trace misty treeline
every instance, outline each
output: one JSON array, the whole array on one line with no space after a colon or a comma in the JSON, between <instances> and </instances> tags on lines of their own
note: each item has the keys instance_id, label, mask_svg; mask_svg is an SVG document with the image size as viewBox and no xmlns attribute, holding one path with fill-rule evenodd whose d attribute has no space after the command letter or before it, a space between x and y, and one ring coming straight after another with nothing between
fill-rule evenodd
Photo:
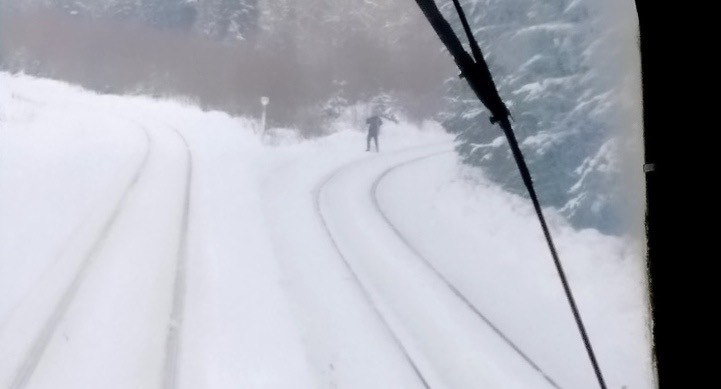
<instances>
[{"instance_id":1,"label":"misty treeline","mask_svg":"<svg viewBox=\"0 0 721 389\"><path fill-rule=\"evenodd\" d=\"M507 190L522 195L527 195L499 127L489 124L487 112L468 87L413 0L0 0L0 66L7 70L66 80L105 93L143 94L188 99L204 108L219 109L235 114L258 117L261 111L260 96L269 96L268 117L271 125L300 129L305 136L326 132L346 106L371 106L368 101L383 101L410 119L439 118L447 130L457 135L457 151L464 163L481 168L485 176ZM543 206L553 206L578 228L591 227L615 235L631 230L642 236L643 190L640 90L640 64L636 35L636 14L632 0L461 0L500 91L513 116L513 125L527 159ZM436 0L456 31L465 43L466 39L451 0ZM359 128L364 120L353 120Z\"/></svg>"},{"instance_id":2,"label":"misty treeline","mask_svg":"<svg viewBox=\"0 0 721 389\"><path fill-rule=\"evenodd\" d=\"M413 1L289 0L0 0L0 67L9 71L65 80L103 93L138 94L187 99L207 109L220 109L234 114L258 116L261 109L259 97L269 96L268 117L271 125L299 128L307 135L321 133L342 107L379 98L393 102L395 108L412 119L425 119L438 112L444 91L443 83L453 71L453 65L441 51L437 39Z\"/></svg>"}]
</instances>

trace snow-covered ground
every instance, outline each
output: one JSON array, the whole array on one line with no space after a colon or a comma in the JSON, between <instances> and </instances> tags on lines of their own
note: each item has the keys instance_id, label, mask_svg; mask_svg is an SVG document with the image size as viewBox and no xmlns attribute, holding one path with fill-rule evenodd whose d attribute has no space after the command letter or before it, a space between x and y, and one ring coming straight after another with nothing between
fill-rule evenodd
<instances>
[{"instance_id":1,"label":"snow-covered ground","mask_svg":"<svg viewBox=\"0 0 721 389\"><path fill-rule=\"evenodd\" d=\"M530 205L459 166L452 151L452 138L430 122L421 126L387 123L381 132L381 153L366 153L364 133L351 127L312 142L277 138L263 142L252 132L253 122L172 102L136 97L99 96L58 82L0 73L0 388L550 388L591 388L597 385ZM575 231L548 209L559 249L609 388L654 388L647 315L642 244L589 231Z\"/></svg>"}]
</instances>

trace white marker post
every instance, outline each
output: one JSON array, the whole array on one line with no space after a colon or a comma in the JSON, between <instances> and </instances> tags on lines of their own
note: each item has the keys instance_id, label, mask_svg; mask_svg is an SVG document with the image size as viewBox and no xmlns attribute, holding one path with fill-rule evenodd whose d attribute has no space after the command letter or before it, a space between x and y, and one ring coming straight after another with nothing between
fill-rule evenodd
<instances>
[{"instance_id":1,"label":"white marker post","mask_svg":"<svg viewBox=\"0 0 721 389\"><path fill-rule=\"evenodd\" d=\"M269 97L263 96L260 100L263 107L262 115L261 120L261 125L262 137L265 133L266 129L266 108L269 103Z\"/></svg>"}]
</instances>

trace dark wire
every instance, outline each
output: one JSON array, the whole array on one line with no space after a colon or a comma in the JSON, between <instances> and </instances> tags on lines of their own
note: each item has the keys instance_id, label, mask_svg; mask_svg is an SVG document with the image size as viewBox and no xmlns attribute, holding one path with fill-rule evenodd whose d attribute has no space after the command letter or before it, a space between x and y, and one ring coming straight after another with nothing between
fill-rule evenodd
<instances>
[{"instance_id":1,"label":"dark wire","mask_svg":"<svg viewBox=\"0 0 721 389\"><path fill-rule=\"evenodd\" d=\"M434 0L415 0L454 59L461 71L461 76L465 78L469 85L481 101L491 113L491 123L498 122L506 137L526 188L530 197L541 226L569 304L599 384L602 389L606 389L606 385L581 316L571 290L564 270L559 258L534 188L531 175L517 141L509 120L510 113L501 99L479 46L471 30L463 10L458 0L453 1L468 38L475 60L464 50L462 44L450 25L441 14Z\"/></svg>"}]
</instances>

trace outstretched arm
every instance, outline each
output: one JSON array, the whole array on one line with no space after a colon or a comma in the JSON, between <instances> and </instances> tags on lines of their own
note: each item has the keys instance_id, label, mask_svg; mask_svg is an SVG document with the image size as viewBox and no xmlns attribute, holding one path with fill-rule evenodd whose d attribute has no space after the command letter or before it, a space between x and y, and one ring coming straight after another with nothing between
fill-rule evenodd
<instances>
[{"instance_id":1,"label":"outstretched arm","mask_svg":"<svg viewBox=\"0 0 721 389\"><path fill-rule=\"evenodd\" d=\"M398 121L393 115L389 116L385 115L386 114L381 114L380 116L397 124L399 123Z\"/></svg>"}]
</instances>

